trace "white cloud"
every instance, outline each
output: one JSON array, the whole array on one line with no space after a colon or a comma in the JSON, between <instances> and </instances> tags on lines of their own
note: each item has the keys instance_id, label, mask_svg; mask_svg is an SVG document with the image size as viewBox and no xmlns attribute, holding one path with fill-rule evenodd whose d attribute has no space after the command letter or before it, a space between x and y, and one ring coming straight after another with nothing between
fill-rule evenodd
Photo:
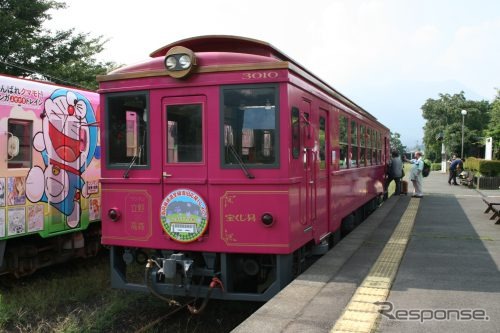
<instances>
[{"instance_id":1,"label":"white cloud","mask_svg":"<svg viewBox=\"0 0 500 333\"><path fill-rule=\"evenodd\" d=\"M446 50L442 54L437 63L443 68L443 75L450 77L460 78L486 98L490 99L495 96L495 92L494 88L500 88L500 40L498 34L500 31L500 19L493 21L488 21L475 25L463 26L457 29L452 39L447 46Z\"/></svg>"},{"instance_id":2,"label":"white cloud","mask_svg":"<svg viewBox=\"0 0 500 333\"><path fill-rule=\"evenodd\" d=\"M395 106L412 114L429 98L437 98L439 93L458 93L457 86L467 88L488 99L495 95L494 87L500 87L500 2L496 0L482 0L480 4L466 0L312 0L261 0L245 1L223 0L194 0L188 3L157 0L119 0L66 0L70 8L53 12L54 21L48 26L60 29L76 28L78 32L90 32L92 36L101 35L110 40L100 58L118 63L129 64L147 58L150 52L177 40L194 36L210 34L239 35L266 41L278 48L350 98L356 97L357 102L378 117L386 119L385 112ZM400 118L396 115L391 117L392 122L421 123L406 116ZM413 95L422 96L422 102L397 97ZM418 128L411 135L419 136L422 130ZM413 91L428 86L436 90L428 90ZM398 86L399 95L389 89Z\"/></svg>"},{"instance_id":3,"label":"white cloud","mask_svg":"<svg viewBox=\"0 0 500 333\"><path fill-rule=\"evenodd\" d=\"M440 40L440 35L441 35L439 30L436 26L432 25L425 25L416 29L411 40L411 42L415 48L422 48L426 49L430 47L435 46Z\"/></svg>"}]
</instances>

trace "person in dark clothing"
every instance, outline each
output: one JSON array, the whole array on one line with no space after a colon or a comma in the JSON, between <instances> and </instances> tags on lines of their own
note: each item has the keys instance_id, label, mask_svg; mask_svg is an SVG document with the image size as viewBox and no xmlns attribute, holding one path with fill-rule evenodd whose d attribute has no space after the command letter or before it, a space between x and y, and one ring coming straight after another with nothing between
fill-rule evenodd
<instances>
[{"instance_id":1,"label":"person in dark clothing","mask_svg":"<svg viewBox=\"0 0 500 333\"><path fill-rule=\"evenodd\" d=\"M386 194L390 182L395 181L395 195L401 195L401 179L403 176L403 164L401 159L397 150L393 150L391 154L391 159L389 163L388 170L388 176L386 184Z\"/></svg>"},{"instance_id":2,"label":"person in dark clothing","mask_svg":"<svg viewBox=\"0 0 500 333\"><path fill-rule=\"evenodd\" d=\"M457 156L453 156L450 166L449 171L449 177L448 181L449 185L451 185L453 180L453 185L459 185L456 180L456 178L458 174L459 169L462 169L463 163L461 159L456 157Z\"/></svg>"}]
</instances>

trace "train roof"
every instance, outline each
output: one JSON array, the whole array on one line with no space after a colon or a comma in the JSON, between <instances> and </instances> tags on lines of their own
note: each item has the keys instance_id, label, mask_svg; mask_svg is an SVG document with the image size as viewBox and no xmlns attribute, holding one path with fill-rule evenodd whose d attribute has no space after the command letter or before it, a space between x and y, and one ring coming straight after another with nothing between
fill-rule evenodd
<instances>
[{"instance_id":1,"label":"train roof","mask_svg":"<svg viewBox=\"0 0 500 333\"><path fill-rule=\"evenodd\" d=\"M23 82L30 85L34 86L39 85L50 87L54 87L71 89L77 91L88 93L97 93L96 91L75 85L63 84L59 84L55 82L45 80L26 77L12 76L14 75L0 73L0 80L6 83L18 82Z\"/></svg>"},{"instance_id":2,"label":"train roof","mask_svg":"<svg viewBox=\"0 0 500 333\"><path fill-rule=\"evenodd\" d=\"M217 62L225 61L225 63L257 63L274 62L276 67L280 63L287 63L283 68L288 68L298 73L305 78L334 96L358 112L376 121L375 117L344 95L339 92L287 55L269 43L255 39L237 36L225 35L206 35L183 39L164 46L150 53L151 60L144 62L120 68L111 72L107 75L102 75L97 77L98 81L108 81L125 78L162 75L157 72L161 67L163 75L166 70L164 70L163 57L173 48L179 46L185 47L198 54L205 53L205 61L199 65L218 65ZM226 52L226 56L221 54ZM214 56L215 52L219 55Z\"/></svg>"},{"instance_id":3,"label":"train roof","mask_svg":"<svg viewBox=\"0 0 500 333\"><path fill-rule=\"evenodd\" d=\"M231 52L252 54L275 58L286 61L291 61L292 59L287 56L269 43L254 39L244 37L224 35L208 35L206 36L198 36L177 41L164 46L150 54L151 57L155 57L164 56L172 48L176 46L184 46L196 52Z\"/></svg>"}]
</instances>

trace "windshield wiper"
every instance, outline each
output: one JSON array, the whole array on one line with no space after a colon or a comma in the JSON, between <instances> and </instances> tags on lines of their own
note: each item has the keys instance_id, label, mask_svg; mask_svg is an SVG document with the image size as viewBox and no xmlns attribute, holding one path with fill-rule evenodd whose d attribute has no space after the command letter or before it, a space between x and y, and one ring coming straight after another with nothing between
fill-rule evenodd
<instances>
[{"instance_id":1,"label":"windshield wiper","mask_svg":"<svg viewBox=\"0 0 500 333\"><path fill-rule=\"evenodd\" d=\"M132 167L135 163L138 157L138 155L134 155L133 158L130 163L128 167L123 175L123 178L129 178L129 171L130 171Z\"/></svg>"},{"instance_id":2,"label":"windshield wiper","mask_svg":"<svg viewBox=\"0 0 500 333\"><path fill-rule=\"evenodd\" d=\"M129 175L128 175L132 167L135 163L138 157L141 155L142 151L142 144L139 148L139 150L138 154L134 155L132 160L131 161L128 167L123 175L123 178L129 178Z\"/></svg>"},{"instance_id":3,"label":"windshield wiper","mask_svg":"<svg viewBox=\"0 0 500 333\"><path fill-rule=\"evenodd\" d=\"M229 150L232 154L236 160L247 178L252 179L256 178L255 177L255 176L250 173L248 169L248 168L239 155L235 149L233 145L229 144L227 146Z\"/></svg>"}]
</instances>

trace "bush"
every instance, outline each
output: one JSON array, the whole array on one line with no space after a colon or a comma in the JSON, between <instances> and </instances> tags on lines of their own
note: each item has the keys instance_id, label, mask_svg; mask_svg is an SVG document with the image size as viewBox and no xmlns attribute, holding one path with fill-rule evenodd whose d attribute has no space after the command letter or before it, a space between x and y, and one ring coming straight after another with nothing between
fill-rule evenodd
<instances>
[{"instance_id":1,"label":"bush","mask_svg":"<svg viewBox=\"0 0 500 333\"><path fill-rule=\"evenodd\" d=\"M440 171L441 169L441 163L432 163L431 166L431 171Z\"/></svg>"},{"instance_id":2,"label":"bush","mask_svg":"<svg viewBox=\"0 0 500 333\"><path fill-rule=\"evenodd\" d=\"M467 158L464 164L464 169L472 171L484 176L488 176L492 177L500 175L500 160L487 160L479 159L472 157Z\"/></svg>"},{"instance_id":3,"label":"bush","mask_svg":"<svg viewBox=\"0 0 500 333\"><path fill-rule=\"evenodd\" d=\"M480 163L479 168L479 172L483 175L489 176L492 177L500 175L500 161L498 160L482 160Z\"/></svg>"},{"instance_id":4,"label":"bush","mask_svg":"<svg viewBox=\"0 0 500 333\"><path fill-rule=\"evenodd\" d=\"M476 172L479 171L479 159L472 157L470 157L466 159L464 163L464 169L467 170Z\"/></svg>"}]
</instances>

